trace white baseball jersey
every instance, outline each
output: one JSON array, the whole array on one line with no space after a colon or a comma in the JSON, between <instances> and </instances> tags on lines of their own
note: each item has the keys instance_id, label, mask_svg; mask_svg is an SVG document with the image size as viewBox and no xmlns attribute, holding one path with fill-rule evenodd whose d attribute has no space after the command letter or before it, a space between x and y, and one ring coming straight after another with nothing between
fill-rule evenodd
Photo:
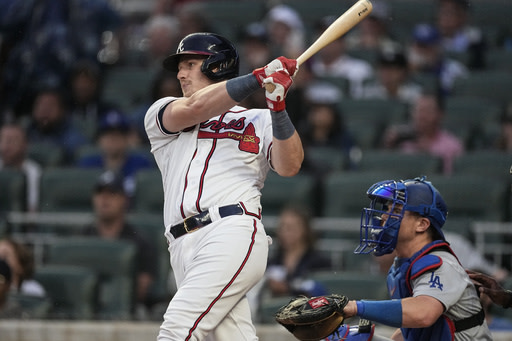
<instances>
[{"instance_id":1,"label":"white baseball jersey","mask_svg":"<svg viewBox=\"0 0 512 341\"><path fill-rule=\"evenodd\" d=\"M227 112L181 132L169 132L162 125L162 117L165 106L177 98L169 97L158 100L150 107L145 118L145 126L157 164L162 174L164 190L164 212L165 234L169 242L170 259L178 290L169 304L158 337L158 341L209 340L222 341L226 340L257 341L255 328L251 321L251 312L246 293L262 279L265 270L268 254L268 240L260 218L260 191L270 167L269 157L272 144L272 131L270 111L261 109L247 109L237 105ZM169 232L171 226L181 222L184 218L209 210L213 222L199 229L175 239ZM221 219L219 213L215 214L216 207L238 203L243 206L244 214L228 216Z\"/></svg>"},{"instance_id":2,"label":"white baseball jersey","mask_svg":"<svg viewBox=\"0 0 512 341\"><path fill-rule=\"evenodd\" d=\"M145 126L151 145L151 151L162 174L164 190L164 222L166 226L173 225L192 215L205 210L214 205L220 206L242 202L252 210L258 210L260 205L261 188L270 168L269 157L272 140L271 119L267 109L248 109L238 106L223 114L185 131L175 133L166 131L160 122L161 118L159 114L167 104L176 98L168 97L159 100L150 107L145 118Z\"/></svg>"}]
</instances>

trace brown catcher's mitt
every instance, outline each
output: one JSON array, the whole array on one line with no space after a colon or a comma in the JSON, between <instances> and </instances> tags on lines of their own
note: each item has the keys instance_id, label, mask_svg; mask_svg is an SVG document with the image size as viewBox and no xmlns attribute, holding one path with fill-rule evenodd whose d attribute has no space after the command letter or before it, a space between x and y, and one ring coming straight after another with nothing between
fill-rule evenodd
<instances>
[{"instance_id":1,"label":"brown catcher's mitt","mask_svg":"<svg viewBox=\"0 0 512 341\"><path fill-rule=\"evenodd\" d=\"M343 313L343 309L349 301L346 296L332 294L332 295L321 296L308 298L309 297L301 296L293 299L286 305L282 307L276 312L275 317L276 321L278 322L291 332L297 339L305 341L319 340L324 338L333 333L340 325L344 321Z\"/></svg>"}]
</instances>

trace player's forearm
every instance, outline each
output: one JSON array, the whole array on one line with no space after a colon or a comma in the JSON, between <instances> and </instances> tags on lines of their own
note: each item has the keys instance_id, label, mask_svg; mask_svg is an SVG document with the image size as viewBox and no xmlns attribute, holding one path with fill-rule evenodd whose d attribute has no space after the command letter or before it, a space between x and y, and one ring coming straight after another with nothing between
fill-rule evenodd
<instances>
[{"instance_id":1,"label":"player's forearm","mask_svg":"<svg viewBox=\"0 0 512 341\"><path fill-rule=\"evenodd\" d=\"M274 137L273 139L272 154L271 158L273 167L278 174L282 176L294 176L299 172L304 158L304 153L301 140L296 130L292 135L292 136L284 140L281 140Z\"/></svg>"}]
</instances>

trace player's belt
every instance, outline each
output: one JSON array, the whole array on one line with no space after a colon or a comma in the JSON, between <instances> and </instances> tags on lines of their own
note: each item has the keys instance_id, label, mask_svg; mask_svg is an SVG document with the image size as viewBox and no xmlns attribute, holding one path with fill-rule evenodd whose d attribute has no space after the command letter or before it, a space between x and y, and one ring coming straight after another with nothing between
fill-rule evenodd
<instances>
[{"instance_id":1,"label":"player's belt","mask_svg":"<svg viewBox=\"0 0 512 341\"><path fill-rule=\"evenodd\" d=\"M174 225L170 228L170 233L175 237L173 238L178 238L186 234L212 223L212 220L209 211L205 211L195 215L187 218L181 223ZM219 207L218 210L220 217L222 218L233 215L242 215L244 211L243 210L240 204L235 204Z\"/></svg>"}]
</instances>

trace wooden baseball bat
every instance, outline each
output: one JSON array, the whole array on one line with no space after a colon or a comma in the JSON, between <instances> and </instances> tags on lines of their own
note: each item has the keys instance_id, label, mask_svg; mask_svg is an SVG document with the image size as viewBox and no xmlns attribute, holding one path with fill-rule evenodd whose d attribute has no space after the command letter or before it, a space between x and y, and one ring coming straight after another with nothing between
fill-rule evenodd
<instances>
[{"instance_id":1,"label":"wooden baseball bat","mask_svg":"<svg viewBox=\"0 0 512 341\"><path fill-rule=\"evenodd\" d=\"M359 0L340 16L297 58L297 64L300 65L310 58L320 50L345 34L370 14L373 8L373 6L370 0ZM272 84L266 84L266 89L271 93L276 87Z\"/></svg>"}]
</instances>

